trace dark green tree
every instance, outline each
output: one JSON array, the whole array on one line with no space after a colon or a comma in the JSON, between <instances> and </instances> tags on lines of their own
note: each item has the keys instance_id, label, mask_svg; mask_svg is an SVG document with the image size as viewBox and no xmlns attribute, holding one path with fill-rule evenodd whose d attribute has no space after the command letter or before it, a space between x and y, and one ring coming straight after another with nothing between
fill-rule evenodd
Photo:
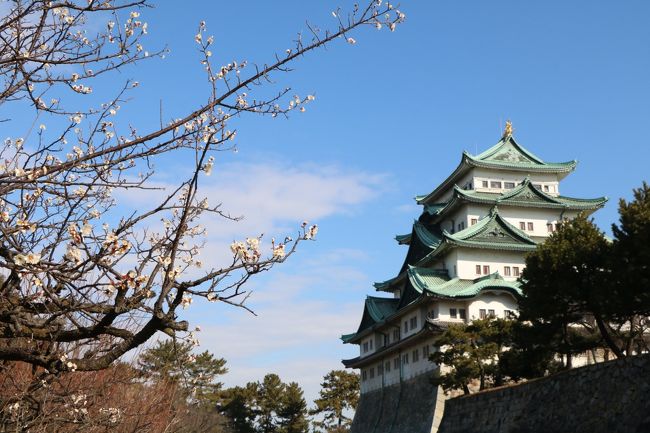
<instances>
[{"instance_id":1,"label":"dark green tree","mask_svg":"<svg viewBox=\"0 0 650 433\"><path fill-rule=\"evenodd\" d=\"M530 321L534 325L546 327L555 340L555 349L566 358L566 367L571 367L571 356L599 345L598 332L606 345L618 356L624 356L615 340L611 322L612 281L609 263L612 252L612 247L603 234L586 216L580 215L575 218L561 223L558 230L526 257L526 266L522 275L522 289L524 295L520 302L520 318L525 321Z\"/></svg>"},{"instance_id":2,"label":"dark green tree","mask_svg":"<svg viewBox=\"0 0 650 433\"><path fill-rule=\"evenodd\" d=\"M227 389L223 392L223 398L222 403L219 407L221 413L225 415L230 421L230 427L237 433L256 433L257 431L255 423L258 411L257 412L258 382L252 382L243 387L235 387Z\"/></svg>"},{"instance_id":3,"label":"dark green tree","mask_svg":"<svg viewBox=\"0 0 650 433\"><path fill-rule=\"evenodd\" d=\"M284 433L308 433L309 427L307 404L304 398L304 394L299 384L295 382L291 382L286 386L281 405L278 414L280 420L279 425L279 432Z\"/></svg>"},{"instance_id":4,"label":"dark green tree","mask_svg":"<svg viewBox=\"0 0 650 433\"><path fill-rule=\"evenodd\" d=\"M355 410L359 400L360 386L359 375L354 373L343 370L332 370L324 376L318 399L314 401L316 408L310 413L323 416L322 421L315 421L314 425L327 431L335 430L340 431L346 430L351 423L351 419L345 415L346 411L351 411Z\"/></svg>"},{"instance_id":5,"label":"dark green tree","mask_svg":"<svg viewBox=\"0 0 650 433\"><path fill-rule=\"evenodd\" d=\"M279 427L279 413L282 407L282 399L285 392L286 386L277 374L267 374L258 386L257 407L258 405L258 423L260 433L272 433L278 431Z\"/></svg>"},{"instance_id":6,"label":"dark green tree","mask_svg":"<svg viewBox=\"0 0 650 433\"><path fill-rule=\"evenodd\" d=\"M138 359L139 368L143 374L155 380L165 380L178 382L192 400L202 404L215 404L223 384L215 379L227 372L226 361L222 358L216 358L210 352L206 351L196 355L192 354L193 345L191 343L177 340L168 339L163 341L157 341L156 346L144 351Z\"/></svg>"},{"instance_id":7,"label":"dark green tree","mask_svg":"<svg viewBox=\"0 0 650 433\"><path fill-rule=\"evenodd\" d=\"M500 360L504 351L512 345L513 321L504 319L496 319L488 318L474 321L468 325L452 325L436 339L435 344L441 349L430 355L430 360L442 366L446 371L433 381L447 390L460 389L466 394L470 393L470 384L475 381L479 381L479 389L482 390L488 387L504 384L506 374L500 369Z\"/></svg>"},{"instance_id":8,"label":"dark green tree","mask_svg":"<svg viewBox=\"0 0 650 433\"><path fill-rule=\"evenodd\" d=\"M627 203L623 198L619 202L619 224L612 224L612 231L614 236L613 251L611 258L611 264L612 274L615 278L614 291L616 296L612 297L610 306L615 310L611 313L615 322L629 323L626 341L622 348L627 354L634 350L639 352L648 350L648 346L643 336L648 330L648 317L650 317L650 186L644 181L641 187L633 190L633 200Z\"/></svg>"}]
</instances>

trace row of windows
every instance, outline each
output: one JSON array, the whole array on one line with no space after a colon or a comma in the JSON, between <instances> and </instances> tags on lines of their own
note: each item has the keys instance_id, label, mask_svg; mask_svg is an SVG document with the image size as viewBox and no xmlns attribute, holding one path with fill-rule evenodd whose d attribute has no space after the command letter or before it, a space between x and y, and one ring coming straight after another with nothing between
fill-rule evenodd
<instances>
[{"instance_id":1,"label":"row of windows","mask_svg":"<svg viewBox=\"0 0 650 433\"><path fill-rule=\"evenodd\" d=\"M458 309L454 308L450 308L449 311L450 318L454 319L459 318L465 320L466 318L466 309L462 308Z\"/></svg>"},{"instance_id":2,"label":"row of windows","mask_svg":"<svg viewBox=\"0 0 650 433\"><path fill-rule=\"evenodd\" d=\"M495 318L496 316L495 310L491 309L479 309L479 317L480 319L484 319L489 317L491 318ZM514 311L510 310L504 310L504 318L508 319L512 319L516 317Z\"/></svg>"},{"instance_id":3,"label":"row of windows","mask_svg":"<svg viewBox=\"0 0 650 433\"><path fill-rule=\"evenodd\" d=\"M369 350L373 350L373 340L370 340L363 343L363 353L367 353Z\"/></svg>"},{"instance_id":4,"label":"row of windows","mask_svg":"<svg viewBox=\"0 0 650 433\"><path fill-rule=\"evenodd\" d=\"M504 266L503 276L509 276L520 277L520 267L516 266ZM490 265L484 265L476 264L475 271L476 275L490 275Z\"/></svg>"},{"instance_id":5,"label":"row of windows","mask_svg":"<svg viewBox=\"0 0 650 433\"><path fill-rule=\"evenodd\" d=\"M393 358L392 362L387 360L384 364L379 364L376 368L372 367L362 370L362 381L375 378L375 375L380 376L385 373L389 373L393 370L399 370L400 365L407 365L412 362L413 363L418 362L420 359L427 360L430 353L430 345L425 345L412 350L411 352L403 353L401 359L398 357Z\"/></svg>"},{"instance_id":6,"label":"row of windows","mask_svg":"<svg viewBox=\"0 0 650 433\"><path fill-rule=\"evenodd\" d=\"M529 222L519 221L519 227L522 231L526 231L533 232L534 230L534 222ZM552 223L547 223L547 230L550 234L556 230L556 225ZM458 232L465 228L465 221L458 223L456 227ZM471 218L470 226L472 226L478 223L478 218ZM452 234L454 231L454 226L452 221Z\"/></svg>"},{"instance_id":7,"label":"row of windows","mask_svg":"<svg viewBox=\"0 0 650 433\"><path fill-rule=\"evenodd\" d=\"M486 180L482 180L481 183L482 188L499 189L514 189L517 183L509 181L496 181L492 180L490 181ZM555 185L544 185L537 183L533 183L533 187L541 191L548 192L555 192ZM464 189L472 189L471 183L468 183Z\"/></svg>"},{"instance_id":8,"label":"row of windows","mask_svg":"<svg viewBox=\"0 0 650 433\"><path fill-rule=\"evenodd\" d=\"M417 316L410 318L410 321L406 320L405 320L403 325L404 331L405 334L409 331L409 323L410 325L410 330L413 330L417 328L418 324Z\"/></svg>"}]
</instances>

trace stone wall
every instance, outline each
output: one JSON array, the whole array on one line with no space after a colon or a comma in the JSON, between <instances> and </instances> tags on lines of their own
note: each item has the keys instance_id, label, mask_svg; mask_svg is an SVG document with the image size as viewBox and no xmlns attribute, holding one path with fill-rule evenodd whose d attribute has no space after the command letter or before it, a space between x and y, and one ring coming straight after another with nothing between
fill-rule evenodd
<instances>
[{"instance_id":1,"label":"stone wall","mask_svg":"<svg viewBox=\"0 0 650 433\"><path fill-rule=\"evenodd\" d=\"M439 433L635 433L650 432L650 354L577 368L549 377L520 384L447 400ZM430 430L420 429L420 433L430 433ZM413 406L414 412L418 406Z\"/></svg>"},{"instance_id":2,"label":"stone wall","mask_svg":"<svg viewBox=\"0 0 650 433\"><path fill-rule=\"evenodd\" d=\"M351 433L428 433L435 432L440 422L444 405L444 394L439 388L431 384L430 375L425 374L413 379L363 394L360 399L351 428Z\"/></svg>"}]
</instances>

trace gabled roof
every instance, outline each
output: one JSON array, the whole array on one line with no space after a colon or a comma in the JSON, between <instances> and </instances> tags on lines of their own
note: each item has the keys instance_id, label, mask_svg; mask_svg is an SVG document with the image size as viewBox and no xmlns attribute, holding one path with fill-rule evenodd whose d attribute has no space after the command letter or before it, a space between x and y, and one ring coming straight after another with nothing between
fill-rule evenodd
<instances>
[{"instance_id":1,"label":"gabled roof","mask_svg":"<svg viewBox=\"0 0 650 433\"><path fill-rule=\"evenodd\" d=\"M499 215L497 207L493 207L488 216L480 220L476 224L458 232L452 234L445 231L443 234L445 241L461 246L469 246L481 248L485 248L505 250L528 251L536 248L536 242L529 237L523 232L512 225Z\"/></svg>"},{"instance_id":2,"label":"gabled roof","mask_svg":"<svg viewBox=\"0 0 650 433\"><path fill-rule=\"evenodd\" d=\"M429 194L415 197L418 204L429 205L435 203L438 198L453 185L468 171L474 167L479 167L499 170L518 171L529 173L554 173L565 175L574 170L577 164L576 160L558 163L545 162L517 143L513 136L509 134L503 137L498 143L479 155L474 156L465 151L462 156L461 161L454 172L433 191Z\"/></svg>"},{"instance_id":3,"label":"gabled roof","mask_svg":"<svg viewBox=\"0 0 650 433\"><path fill-rule=\"evenodd\" d=\"M468 202L510 206L552 208L559 208L575 210L595 210L603 206L609 198L605 197L600 197L592 199L582 199L563 196L553 196L545 193L534 186L528 176L520 185L513 189L501 194L496 193L478 192L474 190L464 190L455 186L454 193L454 197L449 203L447 207L450 207L452 201L456 200L460 200Z\"/></svg>"},{"instance_id":4,"label":"gabled roof","mask_svg":"<svg viewBox=\"0 0 650 433\"><path fill-rule=\"evenodd\" d=\"M438 256L443 252L452 247L462 247L524 252L535 250L537 243L523 232L512 225L499 215L496 205L490 212L489 215L480 220L476 224L456 233L450 233L443 230L442 241L437 248L430 253L417 263L417 265L422 265L428 262L433 258Z\"/></svg>"},{"instance_id":5,"label":"gabled roof","mask_svg":"<svg viewBox=\"0 0 650 433\"><path fill-rule=\"evenodd\" d=\"M357 331L355 334L348 334L349 339L377 323L383 322L388 317L396 312L400 301L398 298L384 298L367 296L364 307L364 310L361 322Z\"/></svg>"},{"instance_id":6,"label":"gabled roof","mask_svg":"<svg viewBox=\"0 0 650 433\"><path fill-rule=\"evenodd\" d=\"M416 219L413 224L412 234L408 235L409 244L409 248L402 266L398 275L402 275L405 270L409 265L417 263L424 257L439 246L442 240L442 233L436 225L429 228ZM395 284L401 282L399 276L389 280L374 283L374 287L379 291L393 291ZM405 238L405 236L399 238Z\"/></svg>"},{"instance_id":7,"label":"gabled roof","mask_svg":"<svg viewBox=\"0 0 650 433\"><path fill-rule=\"evenodd\" d=\"M408 270L409 279L414 288L422 293L442 298L471 298L475 297L485 290L502 290L510 293L516 296L521 296L522 294L519 283L505 280L496 272L492 274L472 280L462 280L458 278L450 279L445 279L435 270L428 268L423 268L413 267Z\"/></svg>"}]
</instances>

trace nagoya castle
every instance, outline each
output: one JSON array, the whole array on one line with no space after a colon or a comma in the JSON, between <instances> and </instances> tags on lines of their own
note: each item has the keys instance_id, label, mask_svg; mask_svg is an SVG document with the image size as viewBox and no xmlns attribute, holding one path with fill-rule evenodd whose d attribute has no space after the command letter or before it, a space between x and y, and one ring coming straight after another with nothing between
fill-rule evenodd
<instances>
[{"instance_id":1,"label":"nagoya castle","mask_svg":"<svg viewBox=\"0 0 650 433\"><path fill-rule=\"evenodd\" d=\"M560 182L576 168L577 162L545 162L519 144L513 137L511 123L507 122L502 138L496 145L477 155L463 152L459 165L443 182L427 194L415 197L423 211L409 233L396 236L397 243L407 247L406 257L399 271L389 279L373 286L385 296L367 296L359 328L354 333L342 336L343 343L359 345L359 356L342 361L347 368L361 369L361 398L352 426L352 433L428 433L437 430L445 395L428 378L438 372L439 367L427 359L437 348L433 341L451 324L467 323L475 319L490 317L509 318L517 312L517 299L521 294L518 278L525 266L525 256L556 229L558 222L575 217L580 212L591 213L604 205L606 198L580 199L560 195Z\"/></svg>"}]
</instances>

